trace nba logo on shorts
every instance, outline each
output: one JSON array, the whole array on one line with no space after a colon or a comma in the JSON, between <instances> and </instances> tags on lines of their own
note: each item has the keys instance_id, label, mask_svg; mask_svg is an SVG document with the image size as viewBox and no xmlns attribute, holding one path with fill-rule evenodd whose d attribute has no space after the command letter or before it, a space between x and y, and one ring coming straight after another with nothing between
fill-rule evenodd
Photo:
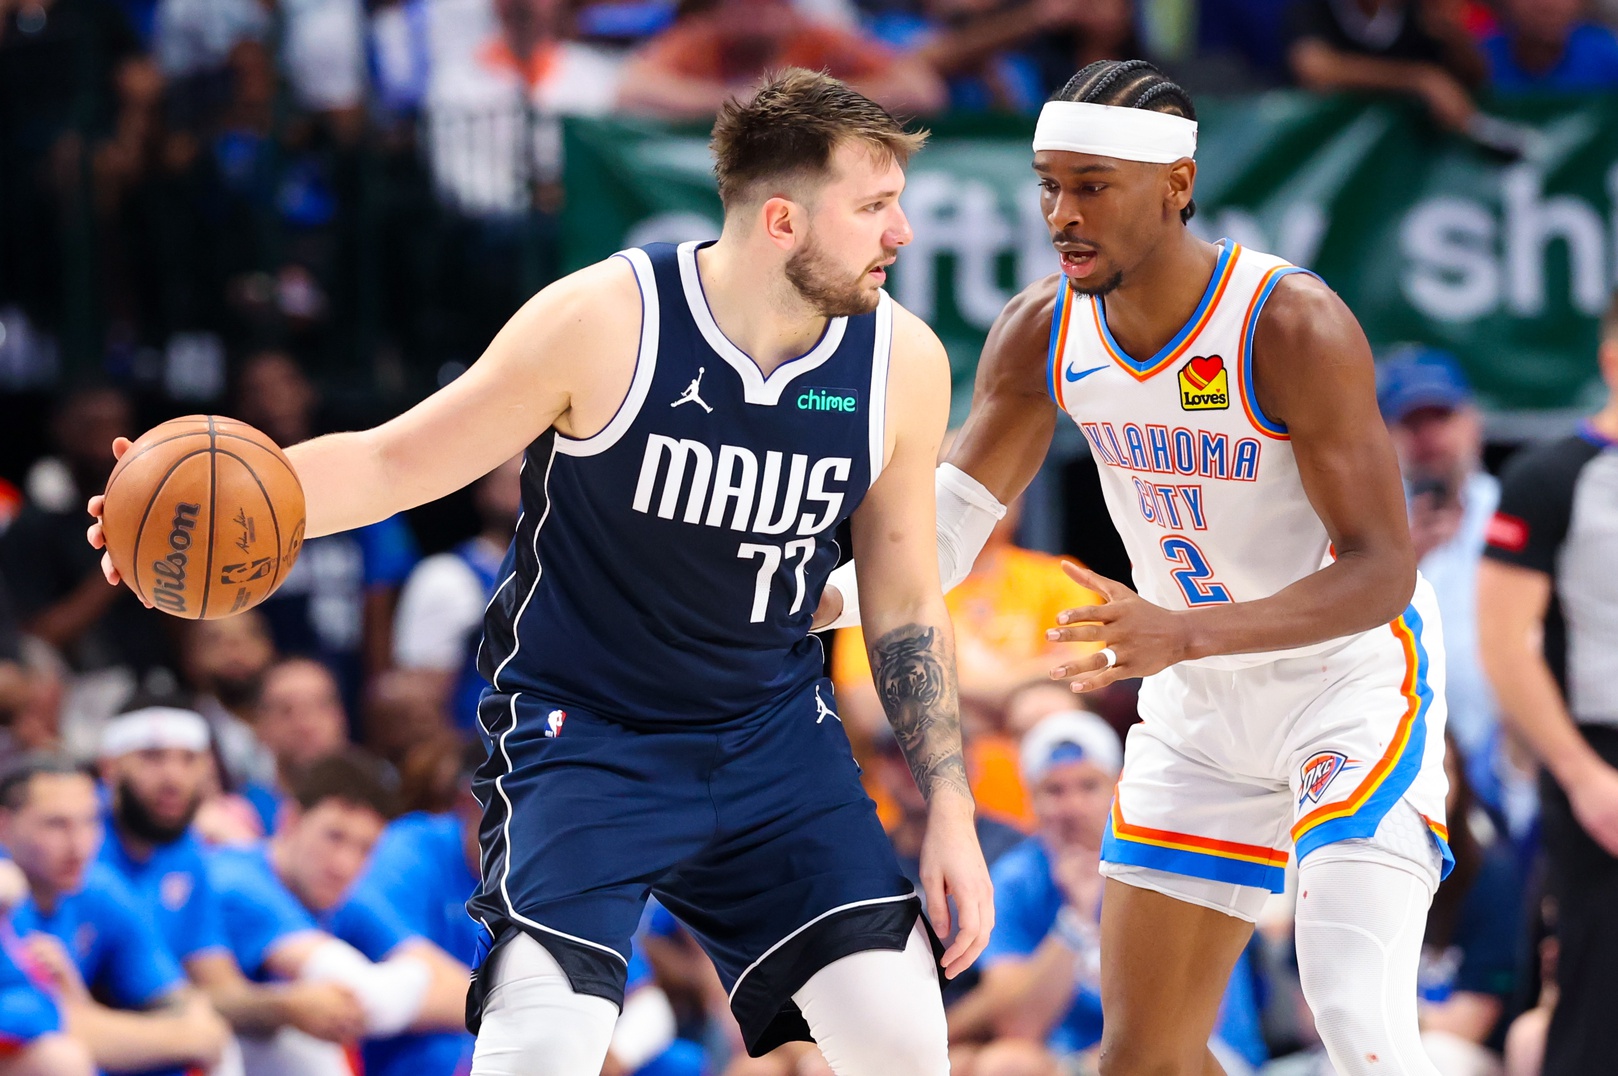
<instances>
[{"instance_id":1,"label":"nba logo on shorts","mask_svg":"<svg viewBox=\"0 0 1618 1076\"><path fill-rule=\"evenodd\" d=\"M559 736L567 716L564 710L554 708L547 716L545 737L552 738Z\"/></svg>"},{"instance_id":2,"label":"nba logo on shorts","mask_svg":"<svg viewBox=\"0 0 1618 1076\"><path fill-rule=\"evenodd\" d=\"M1345 767L1348 761L1342 753L1328 751L1317 753L1304 763L1301 773L1301 782L1302 794L1299 801L1300 805L1306 801L1319 802L1326 789L1332 781Z\"/></svg>"}]
</instances>

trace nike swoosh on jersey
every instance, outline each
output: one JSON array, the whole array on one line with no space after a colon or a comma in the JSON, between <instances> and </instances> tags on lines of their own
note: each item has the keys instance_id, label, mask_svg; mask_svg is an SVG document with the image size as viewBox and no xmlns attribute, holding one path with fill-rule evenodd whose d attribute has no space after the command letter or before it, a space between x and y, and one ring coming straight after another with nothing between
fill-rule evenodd
<instances>
[{"instance_id":1,"label":"nike swoosh on jersey","mask_svg":"<svg viewBox=\"0 0 1618 1076\"><path fill-rule=\"evenodd\" d=\"M1069 382L1076 382L1090 375L1105 369L1108 367L1104 364L1099 366L1076 372L1070 368L1065 368L1064 373L1065 379Z\"/></svg>"}]
</instances>

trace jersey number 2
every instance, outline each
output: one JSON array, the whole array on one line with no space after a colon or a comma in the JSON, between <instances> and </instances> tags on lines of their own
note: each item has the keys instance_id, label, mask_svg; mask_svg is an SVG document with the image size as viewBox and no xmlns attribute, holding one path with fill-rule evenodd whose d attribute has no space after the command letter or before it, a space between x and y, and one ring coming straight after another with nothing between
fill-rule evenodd
<instances>
[{"instance_id":1,"label":"jersey number 2","mask_svg":"<svg viewBox=\"0 0 1618 1076\"><path fill-rule=\"evenodd\" d=\"M790 541L783 547L752 543L740 543L737 556L741 559L763 558L757 573L749 623L762 623L766 618L772 581L785 558L798 557L794 573L795 595L787 615L796 615L803 605L806 589L805 567L815 551L816 540L812 538Z\"/></svg>"},{"instance_id":2,"label":"jersey number 2","mask_svg":"<svg viewBox=\"0 0 1618 1076\"><path fill-rule=\"evenodd\" d=\"M1226 586L1212 580L1212 570L1198 547L1188 539L1176 535L1161 539L1161 548L1167 560L1181 566L1170 573L1182 591L1190 607L1227 602L1232 600Z\"/></svg>"}]
</instances>

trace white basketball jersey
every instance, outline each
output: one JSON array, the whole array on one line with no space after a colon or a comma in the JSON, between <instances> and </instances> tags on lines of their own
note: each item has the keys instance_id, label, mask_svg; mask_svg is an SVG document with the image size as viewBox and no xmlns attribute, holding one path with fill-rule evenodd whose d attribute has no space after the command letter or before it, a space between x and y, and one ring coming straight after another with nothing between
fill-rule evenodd
<instances>
[{"instance_id":1,"label":"white basketball jersey","mask_svg":"<svg viewBox=\"0 0 1618 1076\"><path fill-rule=\"evenodd\" d=\"M1108 508L1130 556L1135 587L1144 598L1167 608L1195 608L1267 597L1324 566L1331 558L1329 537L1305 494L1285 427L1262 413L1253 392L1251 354L1257 318L1280 278L1305 270L1223 239L1214 273L1191 319L1160 352L1140 362L1123 353L1107 329L1104 300L1075 293L1063 281L1053 321L1048 375L1051 394L1083 432L1097 463ZM1342 645L1346 640L1281 652L1218 656L1189 663L1230 670Z\"/></svg>"}]
</instances>

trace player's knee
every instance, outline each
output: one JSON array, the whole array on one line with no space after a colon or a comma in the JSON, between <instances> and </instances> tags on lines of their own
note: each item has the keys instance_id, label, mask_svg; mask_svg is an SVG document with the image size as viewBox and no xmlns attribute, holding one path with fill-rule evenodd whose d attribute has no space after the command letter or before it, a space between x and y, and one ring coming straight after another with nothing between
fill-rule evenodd
<instances>
[{"instance_id":1,"label":"player's knee","mask_svg":"<svg viewBox=\"0 0 1618 1076\"><path fill-rule=\"evenodd\" d=\"M998 1039L984 1047L977 1055L973 1065L972 1076L1061 1076L1055 1056L1042 1044L1027 1039Z\"/></svg>"},{"instance_id":2,"label":"player's knee","mask_svg":"<svg viewBox=\"0 0 1618 1076\"><path fill-rule=\"evenodd\" d=\"M893 1013L893 1019L883 1019L882 1014L874 1013L864 1027L853 1030L833 1047L828 1043L821 1043L823 1053L836 1076L945 1076L949 1071L947 1035L943 1027L914 1013Z\"/></svg>"}]
</instances>

